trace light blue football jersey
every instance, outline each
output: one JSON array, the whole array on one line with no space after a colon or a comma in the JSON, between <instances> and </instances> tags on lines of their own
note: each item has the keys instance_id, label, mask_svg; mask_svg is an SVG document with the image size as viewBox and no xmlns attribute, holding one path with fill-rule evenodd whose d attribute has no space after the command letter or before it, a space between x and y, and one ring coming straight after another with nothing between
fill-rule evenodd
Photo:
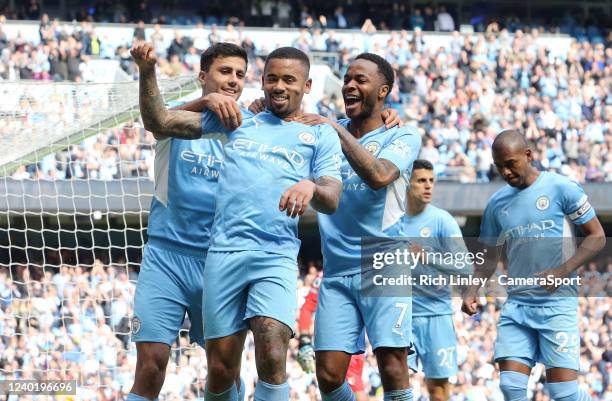
<instances>
[{"instance_id":1,"label":"light blue football jersey","mask_svg":"<svg viewBox=\"0 0 612 401\"><path fill-rule=\"evenodd\" d=\"M259 250L288 256L293 258L297 257L300 244L297 234L298 219L288 217L285 211L279 211L279 201L284 192L302 179L316 179L326 176L341 180L339 169L341 150L339 139L334 129L328 125L309 126L295 122L286 122L267 110L248 119L244 119L241 127L234 131L225 133L227 142L224 146L225 160L220 174L217 194L215 219L213 224L210 251L234 251ZM203 131L205 136L214 136L220 129L220 122L211 112L203 116Z\"/></svg>"},{"instance_id":2,"label":"light blue football jersey","mask_svg":"<svg viewBox=\"0 0 612 401\"><path fill-rule=\"evenodd\" d=\"M208 250L215 209L215 198L220 170L224 159L222 142L218 139L209 139L183 140L175 138L167 138L156 142L155 165L155 191L151 206L148 227L149 242L161 247L199 254ZM248 110L242 109L243 119L253 115ZM202 114L209 115L210 111Z\"/></svg>"},{"instance_id":3,"label":"light blue football jersey","mask_svg":"<svg viewBox=\"0 0 612 401\"><path fill-rule=\"evenodd\" d=\"M455 263L442 264L443 258L431 258L431 264L418 264L412 272L412 276L420 283L419 276L430 277L444 277L449 280L450 275L459 276L464 276L473 272L473 266L460 258L468 252L462 239L462 233L455 219L446 211L429 204L421 214L413 216L405 215L402 220L406 237L411 241L417 243L429 252L434 252L440 255L456 254ZM453 313L451 299L451 285L432 285L428 284L422 285L416 284L413 288L413 316L424 316L447 315Z\"/></svg>"},{"instance_id":4,"label":"light blue football jersey","mask_svg":"<svg viewBox=\"0 0 612 401\"><path fill-rule=\"evenodd\" d=\"M595 212L581 186L568 178L554 173L541 172L535 182L527 188L520 190L507 185L496 192L489 201L485 210L480 230L480 241L489 245L505 245L508 262L508 277L533 277L541 271L558 267L573 255L575 250L573 225L582 225L595 217ZM516 285L507 287L509 299L520 304L543 306L554 306L560 303L577 305L577 287L566 287L563 291L557 290L562 296L549 295L541 286Z\"/></svg>"},{"instance_id":5,"label":"light blue football jersey","mask_svg":"<svg viewBox=\"0 0 612 401\"><path fill-rule=\"evenodd\" d=\"M412 165L419 153L422 139L414 127L395 127L388 129L384 126L370 132L358 140L375 157L388 160L398 167L401 175L395 181L384 188L373 190L360 178L350 165L344 155L341 156L341 170L343 185L343 191L339 207L334 215L318 215L324 264L324 276L341 276L359 273L361 268L361 241L363 237L375 237L380 238L395 235L402 236L401 232L390 234L389 229L398 224L406 210L406 193L412 169ZM348 127L349 119L338 121L344 128Z\"/></svg>"}]
</instances>

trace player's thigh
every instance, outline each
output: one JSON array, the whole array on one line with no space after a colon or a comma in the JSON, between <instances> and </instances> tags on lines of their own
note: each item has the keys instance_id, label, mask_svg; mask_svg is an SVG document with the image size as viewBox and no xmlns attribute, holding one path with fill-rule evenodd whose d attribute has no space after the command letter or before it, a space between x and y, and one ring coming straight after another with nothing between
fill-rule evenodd
<instances>
[{"instance_id":1,"label":"player's thigh","mask_svg":"<svg viewBox=\"0 0 612 401\"><path fill-rule=\"evenodd\" d=\"M315 318L315 327L314 346L316 351L340 351L350 354L361 353L365 351L365 338L364 323L357 304L358 293L351 286L352 276L341 276L339 277L324 277L321 283L318 295L318 303Z\"/></svg>"},{"instance_id":2,"label":"player's thigh","mask_svg":"<svg viewBox=\"0 0 612 401\"><path fill-rule=\"evenodd\" d=\"M513 361L518 362L532 368L535 364L539 351L537 337L537 331L527 325L525 314L525 306L506 301L502 309L497 327L497 336L495 344L495 351L494 358L496 362L509 361Z\"/></svg>"},{"instance_id":3,"label":"player's thigh","mask_svg":"<svg viewBox=\"0 0 612 401\"><path fill-rule=\"evenodd\" d=\"M297 310L296 290L297 286L297 264L294 259L281 255L260 251L250 252L252 261L247 268L249 287L245 318L264 317L271 318L287 326L293 335Z\"/></svg>"},{"instance_id":4,"label":"player's thigh","mask_svg":"<svg viewBox=\"0 0 612 401\"><path fill-rule=\"evenodd\" d=\"M134 315L132 319L132 342L157 342L172 345L183 322L188 303L188 299L185 289L177 275L177 267L184 263L184 258L175 253L150 246L146 246L136 286L134 301Z\"/></svg>"},{"instance_id":5,"label":"player's thigh","mask_svg":"<svg viewBox=\"0 0 612 401\"><path fill-rule=\"evenodd\" d=\"M233 335L248 328L245 320L246 312L247 291L249 285L246 266L250 263L248 252L219 252L209 251L206 259L203 279L202 300L203 332L205 340Z\"/></svg>"},{"instance_id":6,"label":"player's thigh","mask_svg":"<svg viewBox=\"0 0 612 401\"><path fill-rule=\"evenodd\" d=\"M368 338L374 350L379 347L402 348L410 347L411 341L412 297L380 296L368 296L361 291L359 299L359 306L360 312L363 317ZM361 288L361 283L355 280L352 287Z\"/></svg>"},{"instance_id":7,"label":"player's thigh","mask_svg":"<svg viewBox=\"0 0 612 401\"><path fill-rule=\"evenodd\" d=\"M530 317L538 329L538 337L540 354L538 360L544 364L547 369L554 368L564 368L576 371L579 369L580 339L579 334L577 310L572 308L538 307L533 309L533 316Z\"/></svg>"},{"instance_id":8,"label":"player's thigh","mask_svg":"<svg viewBox=\"0 0 612 401\"><path fill-rule=\"evenodd\" d=\"M456 336L452 319L452 315L427 316L424 319L423 325L426 329L421 331L420 343L429 342L423 353L419 353L419 357L423 366L425 377L429 379L445 379L455 375L457 372ZM417 317L412 321L416 327L418 318Z\"/></svg>"}]
</instances>

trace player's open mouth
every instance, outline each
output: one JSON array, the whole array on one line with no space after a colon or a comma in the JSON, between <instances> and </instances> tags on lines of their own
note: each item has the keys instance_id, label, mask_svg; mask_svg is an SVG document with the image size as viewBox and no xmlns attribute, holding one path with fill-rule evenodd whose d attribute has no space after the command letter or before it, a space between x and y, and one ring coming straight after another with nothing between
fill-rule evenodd
<instances>
[{"instance_id":1,"label":"player's open mouth","mask_svg":"<svg viewBox=\"0 0 612 401\"><path fill-rule=\"evenodd\" d=\"M226 95L230 96L234 96L236 93L236 91L232 89L223 89L223 91Z\"/></svg>"},{"instance_id":2,"label":"player's open mouth","mask_svg":"<svg viewBox=\"0 0 612 401\"><path fill-rule=\"evenodd\" d=\"M344 97L345 107L348 108L352 108L357 106L361 103L361 99L359 96L353 95L345 95Z\"/></svg>"}]
</instances>

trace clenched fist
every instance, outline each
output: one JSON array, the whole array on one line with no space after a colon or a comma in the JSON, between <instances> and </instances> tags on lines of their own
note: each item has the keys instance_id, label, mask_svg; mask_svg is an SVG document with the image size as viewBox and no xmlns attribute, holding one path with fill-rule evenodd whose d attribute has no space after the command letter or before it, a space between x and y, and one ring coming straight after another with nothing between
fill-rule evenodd
<instances>
[{"instance_id":1,"label":"clenched fist","mask_svg":"<svg viewBox=\"0 0 612 401\"><path fill-rule=\"evenodd\" d=\"M155 53L154 48L151 44L147 43L141 43L136 45L130 50L130 54L131 54L134 60L140 69L149 69L154 68L157 61L157 58Z\"/></svg>"}]
</instances>

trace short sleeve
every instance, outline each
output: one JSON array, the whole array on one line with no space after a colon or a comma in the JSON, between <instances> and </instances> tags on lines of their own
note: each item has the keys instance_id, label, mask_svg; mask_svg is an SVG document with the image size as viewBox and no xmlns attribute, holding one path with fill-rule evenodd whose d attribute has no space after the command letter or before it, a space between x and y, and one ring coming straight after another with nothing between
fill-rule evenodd
<instances>
[{"instance_id":1,"label":"short sleeve","mask_svg":"<svg viewBox=\"0 0 612 401\"><path fill-rule=\"evenodd\" d=\"M446 212L442 221L443 226L440 232L442 233L444 244L444 251L453 253L456 257L466 258L469 253L464 241L462 233L458 224L454 217ZM468 275L473 273L473 264L466 259L465 263L456 263L456 267L457 273L464 275Z\"/></svg>"},{"instance_id":2,"label":"short sleeve","mask_svg":"<svg viewBox=\"0 0 612 401\"><path fill-rule=\"evenodd\" d=\"M445 214L443 221L443 226L442 233L443 237L448 238L462 238L462 233L458 224L456 220L449 214Z\"/></svg>"},{"instance_id":3,"label":"short sleeve","mask_svg":"<svg viewBox=\"0 0 612 401\"><path fill-rule=\"evenodd\" d=\"M588 197L581 186L577 183L575 181L567 180L562 189L562 208L565 215L569 217L573 224L577 225L581 225L586 223L590 220L595 217L595 212L588 199Z\"/></svg>"},{"instance_id":4,"label":"short sleeve","mask_svg":"<svg viewBox=\"0 0 612 401\"><path fill-rule=\"evenodd\" d=\"M336 131L330 126L326 124L319 125L319 136L314 155L312 166L312 171L314 179L318 179L324 176L330 176L342 181L340 173L340 167L342 162L341 153L342 152L340 142Z\"/></svg>"},{"instance_id":5,"label":"short sleeve","mask_svg":"<svg viewBox=\"0 0 612 401\"><path fill-rule=\"evenodd\" d=\"M480 227L480 231L479 242L491 246L500 246L504 244L504 239L501 235L501 230L497 221L494 214L494 203L490 200L485 209Z\"/></svg>"},{"instance_id":6,"label":"short sleeve","mask_svg":"<svg viewBox=\"0 0 612 401\"><path fill-rule=\"evenodd\" d=\"M411 171L413 162L417 158L420 151L421 143L421 138L416 131L411 128L405 127L400 128L396 128L394 134L386 144L378 155L378 159L385 159L390 161L398 168L400 172Z\"/></svg>"},{"instance_id":7,"label":"short sleeve","mask_svg":"<svg viewBox=\"0 0 612 401\"><path fill-rule=\"evenodd\" d=\"M204 110L201 115L202 138L209 139L217 139L224 143L226 142L230 133L221 123L218 118L214 113L209 110Z\"/></svg>"}]
</instances>

